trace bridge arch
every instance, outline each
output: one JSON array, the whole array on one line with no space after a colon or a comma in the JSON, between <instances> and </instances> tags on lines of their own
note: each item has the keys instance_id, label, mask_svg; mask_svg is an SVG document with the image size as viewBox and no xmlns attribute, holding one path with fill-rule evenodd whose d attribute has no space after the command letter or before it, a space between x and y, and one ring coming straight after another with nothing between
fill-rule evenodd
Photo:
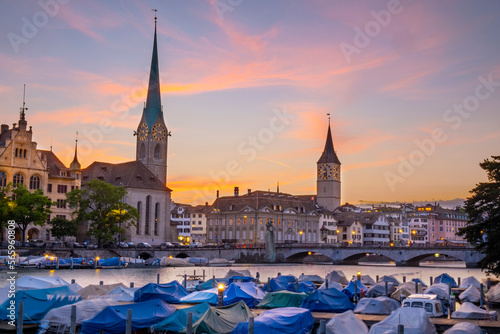
<instances>
[{"instance_id":1,"label":"bridge arch","mask_svg":"<svg viewBox=\"0 0 500 334\"><path fill-rule=\"evenodd\" d=\"M312 250L307 249L307 250L301 249L303 250L301 250L290 255L285 258L285 262L299 263L308 262L312 262L314 258L314 262L333 262L333 259L329 256L321 252L317 252ZM309 261L307 261L308 259L309 257Z\"/></svg>"}]
</instances>

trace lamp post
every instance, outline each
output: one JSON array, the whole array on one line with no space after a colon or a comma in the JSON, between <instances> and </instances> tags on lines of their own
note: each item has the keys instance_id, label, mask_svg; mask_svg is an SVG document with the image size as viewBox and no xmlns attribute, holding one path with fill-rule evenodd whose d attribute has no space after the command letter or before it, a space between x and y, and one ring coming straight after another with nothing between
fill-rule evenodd
<instances>
[{"instance_id":1,"label":"lamp post","mask_svg":"<svg viewBox=\"0 0 500 334\"><path fill-rule=\"evenodd\" d=\"M217 285L218 293L218 306L223 306L223 294L225 287L225 285L221 283Z\"/></svg>"},{"instance_id":2,"label":"lamp post","mask_svg":"<svg viewBox=\"0 0 500 334\"><path fill-rule=\"evenodd\" d=\"M303 231L301 230L299 232L300 238L300 242L302 245L302 239Z\"/></svg>"}]
</instances>

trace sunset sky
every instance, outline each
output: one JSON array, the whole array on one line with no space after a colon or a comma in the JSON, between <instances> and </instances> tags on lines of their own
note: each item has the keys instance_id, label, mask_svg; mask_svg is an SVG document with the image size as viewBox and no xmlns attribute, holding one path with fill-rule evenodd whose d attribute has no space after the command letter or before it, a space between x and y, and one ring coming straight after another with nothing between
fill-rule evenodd
<instances>
[{"instance_id":1,"label":"sunset sky","mask_svg":"<svg viewBox=\"0 0 500 334\"><path fill-rule=\"evenodd\" d=\"M447 200L466 197L475 184L486 180L486 174L477 164L493 155L500 155L500 1L349 1L249 0L125 1L77 1L65 0L13 1L0 0L0 122L11 125L18 121L25 83L28 126L32 126L39 149L52 149L67 164L72 160L76 130L79 134L79 159L84 168L94 161L123 162L135 159L136 130L145 100L153 42L154 8L158 9L158 41L161 85L165 119L169 131L168 182L174 201L193 204L212 203L217 189L224 195L230 195L234 186L240 186L240 191L276 189L278 180L281 191L294 194L314 194L316 190L316 165L324 146L330 112L334 145L342 164L342 202Z\"/></svg>"}]
</instances>

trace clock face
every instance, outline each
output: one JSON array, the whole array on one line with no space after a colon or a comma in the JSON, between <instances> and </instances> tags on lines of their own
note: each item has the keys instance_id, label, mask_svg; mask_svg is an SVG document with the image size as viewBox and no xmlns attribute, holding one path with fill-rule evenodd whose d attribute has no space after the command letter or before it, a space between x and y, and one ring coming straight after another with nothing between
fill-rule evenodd
<instances>
[{"instance_id":1,"label":"clock face","mask_svg":"<svg viewBox=\"0 0 500 334\"><path fill-rule=\"evenodd\" d=\"M144 140L146 139L148 135L148 131L149 129L147 124L145 123L143 123L139 126L138 135L139 140Z\"/></svg>"},{"instance_id":2,"label":"clock face","mask_svg":"<svg viewBox=\"0 0 500 334\"><path fill-rule=\"evenodd\" d=\"M339 181L340 179L340 166L336 164L333 167L333 176L334 180Z\"/></svg>"},{"instance_id":3,"label":"clock face","mask_svg":"<svg viewBox=\"0 0 500 334\"><path fill-rule=\"evenodd\" d=\"M327 180L331 177L332 173L332 169L329 165L325 164L321 164L318 168L318 177L322 180Z\"/></svg>"},{"instance_id":4,"label":"clock face","mask_svg":"<svg viewBox=\"0 0 500 334\"><path fill-rule=\"evenodd\" d=\"M165 126L161 124L155 124L152 129L152 131L153 137L157 140L161 140L165 139L167 130Z\"/></svg>"}]
</instances>

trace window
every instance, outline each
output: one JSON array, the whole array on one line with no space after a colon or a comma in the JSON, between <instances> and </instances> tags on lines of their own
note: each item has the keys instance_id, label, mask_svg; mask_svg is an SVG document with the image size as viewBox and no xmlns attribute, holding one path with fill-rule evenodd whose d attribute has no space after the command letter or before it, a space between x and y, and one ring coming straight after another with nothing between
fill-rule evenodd
<instances>
[{"instance_id":1,"label":"window","mask_svg":"<svg viewBox=\"0 0 500 334\"><path fill-rule=\"evenodd\" d=\"M24 184L24 178L22 174L17 173L17 174L14 175L13 180L13 184L14 188L16 188L20 185Z\"/></svg>"},{"instance_id":2,"label":"window","mask_svg":"<svg viewBox=\"0 0 500 334\"><path fill-rule=\"evenodd\" d=\"M137 224L136 230L136 234L139 235L141 234L140 227L141 218L142 202L139 201L137 204L137 209L139 217Z\"/></svg>"},{"instance_id":3,"label":"window","mask_svg":"<svg viewBox=\"0 0 500 334\"><path fill-rule=\"evenodd\" d=\"M57 208L66 208L66 201L62 199L58 199L57 202Z\"/></svg>"},{"instance_id":4,"label":"window","mask_svg":"<svg viewBox=\"0 0 500 334\"><path fill-rule=\"evenodd\" d=\"M161 145L157 144L154 149L154 159L160 159L160 146Z\"/></svg>"},{"instance_id":5,"label":"window","mask_svg":"<svg viewBox=\"0 0 500 334\"><path fill-rule=\"evenodd\" d=\"M149 194L146 198L145 218L145 231L144 231L146 235L149 235L150 231L149 232L150 220L150 213L151 201L151 197Z\"/></svg>"},{"instance_id":6,"label":"window","mask_svg":"<svg viewBox=\"0 0 500 334\"><path fill-rule=\"evenodd\" d=\"M6 187L7 183L7 177L6 172L2 171L0 171L0 187Z\"/></svg>"},{"instance_id":7,"label":"window","mask_svg":"<svg viewBox=\"0 0 500 334\"><path fill-rule=\"evenodd\" d=\"M67 185L58 185L57 188L57 192L60 193L67 193L67 189L68 189Z\"/></svg>"},{"instance_id":8,"label":"window","mask_svg":"<svg viewBox=\"0 0 500 334\"><path fill-rule=\"evenodd\" d=\"M27 158L26 157L27 150L24 150L23 153L23 158Z\"/></svg>"},{"instance_id":9,"label":"window","mask_svg":"<svg viewBox=\"0 0 500 334\"><path fill-rule=\"evenodd\" d=\"M47 191L47 192L51 193L52 191L52 184L48 184Z\"/></svg>"},{"instance_id":10,"label":"window","mask_svg":"<svg viewBox=\"0 0 500 334\"><path fill-rule=\"evenodd\" d=\"M30 179L30 186L29 184L30 189L39 189L40 187L40 178L36 175L32 175Z\"/></svg>"},{"instance_id":11,"label":"window","mask_svg":"<svg viewBox=\"0 0 500 334\"><path fill-rule=\"evenodd\" d=\"M155 215L154 230L154 234L157 235L158 235L158 222L160 211L160 205L161 204L157 203L155 205Z\"/></svg>"}]
</instances>

